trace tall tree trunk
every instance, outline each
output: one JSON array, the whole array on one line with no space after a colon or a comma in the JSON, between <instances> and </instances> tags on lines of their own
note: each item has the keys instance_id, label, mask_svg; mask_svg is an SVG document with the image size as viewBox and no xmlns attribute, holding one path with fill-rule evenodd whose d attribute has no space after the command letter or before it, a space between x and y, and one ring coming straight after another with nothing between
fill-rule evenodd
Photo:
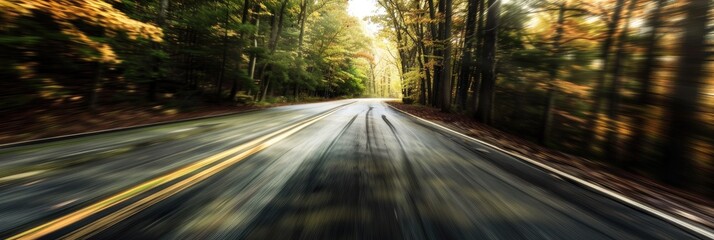
<instances>
[{"instance_id":1,"label":"tall tree trunk","mask_svg":"<svg viewBox=\"0 0 714 240\"><path fill-rule=\"evenodd\" d=\"M443 67L442 72L440 77L441 85L442 96L441 101L441 112L449 112L451 107L452 87L452 56L451 58L452 50L451 36L452 20L452 0L444 0L445 19L442 32L441 40L444 47L443 58Z\"/></svg>"},{"instance_id":2,"label":"tall tree trunk","mask_svg":"<svg viewBox=\"0 0 714 240\"><path fill-rule=\"evenodd\" d=\"M276 35L274 39L273 46L271 50L273 53L277 47L279 41L280 35L282 32L284 24L284 20L285 14L287 7L288 0L284 0L281 5L280 12L278 16L278 20L277 31Z\"/></svg>"},{"instance_id":3,"label":"tall tree trunk","mask_svg":"<svg viewBox=\"0 0 714 240\"><path fill-rule=\"evenodd\" d=\"M257 59L257 55L253 52L251 55L250 63L249 61L250 75L251 81L255 81ZM256 26L256 30L253 36L254 49L258 47L258 38L260 26L260 19L258 15L252 17L253 24ZM254 14L259 10L258 5L260 4L256 4L253 6L253 10Z\"/></svg>"},{"instance_id":4,"label":"tall tree trunk","mask_svg":"<svg viewBox=\"0 0 714 240\"><path fill-rule=\"evenodd\" d=\"M457 105L460 110L465 110L468 97L468 91L471 79L473 50L475 44L476 16L478 9L479 0L469 0L466 20L465 39L461 62L461 66L458 83L459 87L456 98Z\"/></svg>"},{"instance_id":5,"label":"tall tree trunk","mask_svg":"<svg viewBox=\"0 0 714 240\"><path fill-rule=\"evenodd\" d=\"M549 69L548 68L549 77L547 85L547 95L543 113L543 117L541 129L540 144L547 146L552 126L552 114L555 103L555 81L557 80L560 63L561 41L564 30L565 13L566 9L565 3L561 3L559 6L557 23L555 36L553 38L553 47Z\"/></svg>"},{"instance_id":6,"label":"tall tree trunk","mask_svg":"<svg viewBox=\"0 0 714 240\"><path fill-rule=\"evenodd\" d=\"M475 52L476 60L475 67L472 69L474 78L472 82L472 86L473 92L472 100L473 112L477 112L479 103L479 97L481 82L482 77L481 74L483 54L483 35L484 15L485 9L484 5L486 0L478 0L478 17L477 28L475 33L476 41L476 54Z\"/></svg>"},{"instance_id":7,"label":"tall tree trunk","mask_svg":"<svg viewBox=\"0 0 714 240\"><path fill-rule=\"evenodd\" d=\"M596 83L593 96L593 103L589 119L586 125L588 133L584 143L586 145L590 144L591 146L597 142L597 133L596 131L599 117L604 98L604 91L609 65L609 54L613 41L614 34L616 33L620 19L622 10L625 0L617 0L613 14L608 25L605 38L601 46L600 53L600 58L602 61L602 65Z\"/></svg>"},{"instance_id":8,"label":"tall tree trunk","mask_svg":"<svg viewBox=\"0 0 714 240\"><path fill-rule=\"evenodd\" d=\"M271 36L270 40L268 44L269 48L271 54L275 53L279 39L282 30L283 22L283 16L284 16L288 0L283 0L280 7L279 11L277 15L273 15L271 22ZM261 76L261 79L264 83L264 90L262 91L262 95L260 95L259 101L263 101L266 97L269 90L270 82L271 78L263 76ZM262 75L264 75L265 71L262 71Z\"/></svg>"},{"instance_id":9,"label":"tall tree trunk","mask_svg":"<svg viewBox=\"0 0 714 240\"><path fill-rule=\"evenodd\" d=\"M453 29L452 25L451 44L452 51L451 58L451 66L452 70L451 75L451 103L452 107L455 104L456 98L460 87L458 82L460 75L461 59L463 55L463 50L465 42L464 40L465 36L465 31L458 31L459 36L454 36Z\"/></svg>"},{"instance_id":10,"label":"tall tree trunk","mask_svg":"<svg viewBox=\"0 0 714 240\"><path fill-rule=\"evenodd\" d=\"M427 103L427 81L429 81L426 76L430 73L425 66L427 60L425 54L424 37L423 28L423 24L416 22L415 29L417 36L416 43L418 47L417 50L417 54L420 71L421 71L423 75L420 79L419 96L419 104L424 105ZM422 1L415 1L415 7L419 13L418 17L423 19L422 9L421 5Z\"/></svg>"},{"instance_id":11,"label":"tall tree trunk","mask_svg":"<svg viewBox=\"0 0 714 240\"><path fill-rule=\"evenodd\" d=\"M692 152L691 148L693 137L697 132L699 124L697 114L704 85L705 77L705 64L708 56L706 39L709 13L708 12L711 6L711 1L705 0L688 0L683 8L686 17L683 22L684 33L679 48L679 60L677 73L674 82L674 88L670 95L669 110L670 119L666 128L666 135L669 141L665 146L663 163L660 169L660 174L666 182L678 186L684 186L691 178L689 171L692 161Z\"/></svg>"},{"instance_id":12,"label":"tall tree trunk","mask_svg":"<svg viewBox=\"0 0 714 240\"><path fill-rule=\"evenodd\" d=\"M500 10L500 0L488 0L489 9L487 15L484 34L483 59L481 72L482 76L482 82L480 87L479 100L479 106L476 115L477 120L488 125L492 123L493 105L495 93L496 69L496 48L498 21Z\"/></svg>"},{"instance_id":13,"label":"tall tree trunk","mask_svg":"<svg viewBox=\"0 0 714 240\"><path fill-rule=\"evenodd\" d=\"M431 80L430 71L426 65L427 61L426 51L424 41L423 24L418 24L417 28L419 51L419 66L421 70L424 75L421 79L420 93L419 102L422 105L426 105L428 101L427 97L430 90L430 84Z\"/></svg>"},{"instance_id":14,"label":"tall tree trunk","mask_svg":"<svg viewBox=\"0 0 714 240\"><path fill-rule=\"evenodd\" d=\"M152 56L153 60L153 64L152 71L155 73L153 78L151 76L147 93L147 99L152 102L156 100L156 94L158 90L158 82L161 78L159 73L161 68L161 63L159 57ZM165 20L168 10L169 0L161 0L158 13L156 22L159 27L164 28L165 26ZM161 49L161 44L153 42L153 48L159 50Z\"/></svg>"},{"instance_id":15,"label":"tall tree trunk","mask_svg":"<svg viewBox=\"0 0 714 240\"><path fill-rule=\"evenodd\" d=\"M298 68L300 69L300 73L302 73L303 64L303 53L302 51L304 39L305 23L307 19L308 11L308 6L309 0L300 0L300 11L298 15L298 24L300 29L299 31L297 51L298 57ZM299 85L301 81L301 74L297 74L295 81L295 95L294 97L295 101L298 101L299 95Z\"/></svg>"},{"instance_id":16,"label":"tall tree trunk","mask_svg":"<svg viewBox=\"0 0 714 240\"><path fill-rule=\"evenodd\" d=\"M298 40L298 54L301 58L302 56L302 48L304 40L305 24L305 23L307 19L307 9L309 1L310 0L301 0L300 8L300 12L298 16L299 26L300 28Z\"/></svg>"},{"instance_id":17,"label":"tall tree trunk","mask_svg":"<svg viewBox=\"0 0 714 240\"><path fill-rule=\"evenodd\" d=\"M427 82L426 76L427 72L424 72L425 76L424 77L420 77L419 94L419 103L422 105L426 104L426 80ZM423 70L425 68L423 63L420 59L419 62L419 68Z\"/></svg>"},{"instance_id":18,"label":"tall tree trunk","mask_svg":"<svg viewBox=\"0 0 714 240\"><path fill-rule=\"evenodd\" d=\"M221 102L222 96L222 89L225 76L226 61L228 48L228 24L230 11L228 9L228 2L224 0L226 10L223 23L224 27L223 42L222 57L220 70L217 83L216 90L216 95L217 101Z\"/></svg>"},{"instance_id":19,"label":"tall tree trunk","mask_svg":"<svg viewBox=\"0 0 714 240\"><path fill-rule=\"evenodd\" d=\"M430 56L440 56L441 54L438 32L437 23L439 20L436 16L433 0L428 0L430 19L430 25L432 45ZM433 65L433 79L432 90L430 98L430 103L432 106L439 107L439 98L440 94L439 89L440 84L439 82L439 78L441 70L441 65L437 63Z\"/></svg>"},{"instance_id":20,"label":"tall tree trunk","mask_svg":"<svg viewBox=\"0 0 714 240\"><path fill-rule=\"evenodd\" d=\"M608 116L608 128L605 147L606 159L622 166L620 155L618 154L619 139L619 134L618 130L619 126L619 113L618 115L620 96L619 92L621 87L621 77L623 68L622 63L626 55L626 44L631 16L637 4L637 0L630 0L630 3L625 18L623 29L618 37L615 57L613 61L613 69L612 80L608 94L609 101L607 114Z\"/></svg>"},{"instance_id":21,"label":"tall tree trunk","mask_svg":"<svg viewBox=\"0 0 714 240\"><path fill-rule=\"evenodd\" d=\"M420 104L424 105L431 104L432 88L431 70L428 66L429 62L428 54L431 54L432 47L427 48L425 42L424 24L418 24L419 43L421 48L421 58L423 63L422 68L424 75L424 81L423 100L424 101L420 100ZM421 6L422 1L417 2L417 6ZM434 26L430 22L429 27ZM420 17L424 17L421 14Z\"/></svg>"},{"instance_id":22,"label":"tall tree trunk","mask_svg":"<svg viewBox=\"0 0 714 240\"><path fill-rule=\"evenodd\" d=\"M242 12L241 22L242 24L246 24L248 22L250 5L251 0L244 0L244 2ZM236 97L238 88L238 79L233 77L233 81L230 94L231 100L234 101ZM239 67L242 61L242 50L243 46L239 46L237 52L237 59L236 66ZM240 38L243 38L243 34L240 34Z\"/></svg>"},{"instance_id":23,"label":"tall tree trunk","mask_svg":"<svg viewBox=\"0 0 714 240\"><path fill-rule=\"evenodd\" d=\"M656 69L657 47L657 37L661 24L661 11L667 0L656 0L656 6L652 13L650 13L647 26L651 29L647 35L645 42L645 58L638 76L641 85L639 90L639 94L636 101L637 107L637 113L633 114L634 118L633 127L634 125L634 131L631 139L627 145L629 148L628 152L629 156L625 159L629 159L624 166L627 170L632 164L637 164L641 161L643 153L641 149L645 140L645 127L647 119L649 105L651 104L652 78L654 69Z\"/></svg>"},{"instance_id":24,"label":"tall tree trunk","mask_svg":"<svg viewBox=\"0 0 714 240\"><path fill-rule=\"evenodd\" d=\"M247 65L250 65L250 77L251 81L255 81L255 65L257 64L258 60L258 56L254 53L251 54L250 63ZM253 47L257 48L258 46L258 35L260 31L260 18L256 16L255 21L255 34L253 37Z\"/></svg>"},{"instance_id":25,"label":"tall tree trunk","mask_svg":"<svg viewBox=\"0 0 714 240\"><path fill-rule=\"evenodd\" d=\"M241 23L244 24L248 23L248 21L251 5L251 1L253 0L244 0L241 17Z\"/></svg>"},{"instance_id":26,"label":"tall tree trunk","mask_svg":"<svg viewBox=\"0 0 714 240\"><path fill-rule=\"evenodd\" d=\"M274 13L272 17L271 18L271 33L268 47L272 54L272 52L274 52L277 47L277 45L279 38L280 32L282 29L282 21L287 5L288 0L283 0L277 13Z\"/></svg>"},{"instance_id":27,"label":"tall tree trunk","mask_svg":"<svg viewBox=\"0 0 714 240\"><path fill-rule=\"evenodd\" d=\"M444 64L443 54L444 50L444 19L441 18L445 16L445 0L439 0L437 3L437 8L439 15L437 19L438 24L437 36L435 42L435 51L434 55L439 57L438 61L436 61L435 70L434 81L435 103L435 107L441 108L442 106L443 99L442 95L444 91L442 89L443 85L442 81L443 79L442 75Z\"/></svg>"},{"instance_id":28,"label":"tall tree trunk","mask_svg":"<svg viewBox=\"0 0 714 240\"><path fill-rule=\"evenodd\" d=\"M397 50L399 58L399 75L403 86L402 90L405 97L409 97L408 92L410 90L409 86L404 77L408 67L407 66L406 62L408 58L406 51L407 44L406 39L403 35L403 28L400 22L396 11L398 11L397 6L393 6L389 3L384 2L383 5L388 13L394 27L397 40Z\"/></svg>"}]
</instances>

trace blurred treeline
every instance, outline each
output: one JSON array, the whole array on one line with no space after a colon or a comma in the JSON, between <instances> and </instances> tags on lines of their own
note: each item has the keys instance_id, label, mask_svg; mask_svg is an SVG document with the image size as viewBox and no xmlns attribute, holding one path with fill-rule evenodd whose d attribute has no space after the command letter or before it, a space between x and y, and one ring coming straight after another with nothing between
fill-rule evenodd
<instances>
[{"instance_id":1,"label":"blurred treeline","mask_svg":"<svg viewBox=\"0 0 714 240\"><path fill-rule=\"evenodd\" d=\"M81 0L0 0L0 112L21 111L33 106L44 108L49 106L87 108L115 104L173 104L177 106L238 102L303 100L307 98L350 96L361 94L370 64L369 42L354 18L347 15L347 1L273 0Z\"/></svg>"},{"instance_id":2,"label":"blurred treeline","mask_svg":"<svg viewBox=\"0 0 714 240\"><path fill-rule=\"evenodd\" d=\"M668 183L714 195L714 78L711 73L711 45L714 41L711 0L522 0L377 0L386 12L373 19L388 27L386 31L398 46L403 84L403 93L407 100L414 100L421 104L439 107L444 111L457 111L472 115L480 121L531 139L545 145L590 158L598 159L626 170L658 178Z\"/></svg>"}]
</instances>

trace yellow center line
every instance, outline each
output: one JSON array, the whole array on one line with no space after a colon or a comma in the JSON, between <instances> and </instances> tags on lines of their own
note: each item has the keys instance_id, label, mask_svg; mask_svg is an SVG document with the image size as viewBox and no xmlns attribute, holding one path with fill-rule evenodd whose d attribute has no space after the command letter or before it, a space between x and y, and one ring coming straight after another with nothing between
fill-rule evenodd
<instances>
[{"instance_id":1,"label":"yellow center line","mask_svg":"<svg viewBox=\"0 0 714 240\"><path fill-rule=\"evenodd\" d=\"M163 184L175 180L236 153L243 152L181 181L148 196L136 202L79 229L66 236L73 239L83 235L102 230L123 219L147 207L195 184L263 149L289 136L315 122L337 111L343 107L339 107L318 116L290 126L236 147L209 157L165 175L155 178L93 204L61 217L8 238L12 240L19 239L36 239L73 224L83 219L120 203Z\"/></svg>"}]
</instances>

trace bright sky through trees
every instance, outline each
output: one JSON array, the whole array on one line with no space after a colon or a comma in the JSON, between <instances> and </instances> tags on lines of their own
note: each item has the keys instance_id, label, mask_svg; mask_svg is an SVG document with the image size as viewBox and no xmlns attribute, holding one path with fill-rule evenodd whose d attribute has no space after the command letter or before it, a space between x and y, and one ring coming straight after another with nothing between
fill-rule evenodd
<instances>
[{"instance_id":1,"label":"bright sky through trees","mask_svg":"<svg viewBox=\"0 0 714 240\"><path fill-rule=\"evenodd\" d=\"M367 20L364 18L383 12L383 9L379 8L377 2L374 0L348 0L348 13L353 16L358 18L362 24L366 32L372 36L376 35L379 30L381 29L381 25Z\"/></svg>"}]
</instances>

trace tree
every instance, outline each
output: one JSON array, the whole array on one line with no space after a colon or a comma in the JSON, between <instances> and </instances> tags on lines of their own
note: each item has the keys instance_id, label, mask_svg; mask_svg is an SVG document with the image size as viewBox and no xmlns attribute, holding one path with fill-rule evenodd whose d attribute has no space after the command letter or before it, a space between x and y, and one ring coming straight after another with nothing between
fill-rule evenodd
<instances>
[{"instance_id":1,"label":"tree","mask_svg":"<svg viewBox=\"0 0 714 240\"><path fill-rule=\"evenodd\" d=\"M654 70L657 66L656 61L658 51L657 42L658 33L662 24L661 17L662 8L665 6L665 0L657 0L654 8L649 16L647 25L650 29L645 38L645 49L644 60L641 64L641 68L638 75L640 86L638 96L636 102L637 107L637 112L633 115L635 119L633 124L634 128L634 132L630 140L627 145L629 147L627 161L623 162L623 167L630 168L632 164L640 162L642 158L642 146L645 139L645 125L647 120L647 116L650 104L652 104L652 93L653 74Z\"/></svg>"},{"instance_id":2,"label":"tree","mask_svg":"<svg viewBox=\"0 0 714 240\"><path fill-rule=\"evenodd\" d=\"M555 93L556 89L555 82L558 76L558 71L560 66L561 42L562 37L563 39L566 8L566 3L562 2L558 4L558 14L555 33L552 42L552 54L549 63L548 73L549 77L546 88L547 93L546 96L546 101L543 109L543 117L541 129L540 143L547 146L550 135L552 124L552 114L555 103Z\"/></svg>"},{"instance_id":3,"label":"tree","mask_svg":"<svg viewBox=\"0 0 714 240\"><path fill-rule=\"evenodd\" d=\"M441 110L444 112L449 112L451 107L451 103L452 89L451 85L452 69L451 61L452 52L451 33L453 8L451 0L444 0L444 6L445 20L443 26L444 26L442 31L440 40L444 47L442 64L443 66L440 77L441 87Z\"/></svg>"},{"instance_id":4,"label":"tree","mask_svg":"<svg viewBox=\"0 0 714 240\"><path fill-rule=\"evenodd\" d=\"M479 97L478 108L476 112L476 119L483 123L490 124L492 123L493 113L493 103L495 91L496 73L496 46L498 26L498 22L500 10L500 0L488 0L488 9L484 34L484 40L482 60L482 65L481 72L482 78L478 96Z\"/></svg>"},{"instance_id":5,"label":"tree","mask_svg":"<svg viewBox=\"0 0 714 240\"><path fill-rule=\"evenodd\" d=\"M432 42L432 47L429 55L434 56L438 56L442 55L441 44L438 40L440 39L439 32L437 25L440 21L437 17L435 11L436 13L434 2L433 0L426 0L428 1L430 29L431 36L430 39ZM441 93L440 88L441 86L439 77L441 73L442 66L438 61L434 61L433 66L433 79L432 90L430 98L430 102L432 106L438 107L439 105Z\"/></svg>"},{"instance_id":6,"label":"tree","mask_svg":"<svg viewBox=\"0 0 714 240\"><path fill-rule=\"evenodd\" d=\"M87 24L115 31L124 31L131 39L135 39L139 37L145 37L156 41L160 41L163 34L160 28L153 25L140 22L132 19L109 4L101 0L77 1L57 0L37 1L31 0L15 1L11 2L3 0L0 7L7 16L7 21L13 21L19 17L24 16L31 16L34 11L49 15L61 30L61 32L79 43L86 44L99 55L90 56L86 56L87 60L109 63L117 63L116 54L108 44L91 39L90 36L77 25L77 21Z\"/></svg>"},{"instance_id":7,"label":"tree","mask_svg":"<svg viewBox=\"0 0 714 240\"><path fill-rule=\"evenodd\" d=\"M150 101L155 101L158 82L160 81L161 75L160 71L161 67L161 59L157 55L153 55L152 58L153 65L152 68L153 73L149 83L147 94L147 99ZM165 23L166 15L168 10L169 2L168 0L161 0L159 9L158 13L156 17L156 22L159 27L165 27ZM153 48L157 51L161 51L161 45L154 43Z\"/></svg>"},{"instance_id":8,"label":"tree","mask_svg":"<svg viewBox=\"0 0 714 240\"><path fill-rule=\"evenodd\" d=\"M622 82L621 78L623 73L624 66L622 66L626 53L626 45L630 24L630 20L637 4L637 0L630 0L630 3L626 13L624 26L617 40L616 53L614 57L612 79L608 96L609 101L607 114L608 118L608 128L606 138L606 143L605 148L606 158L618 164L622 164L618 154L619 138L619 113L620 93Z\"/></svg>"},{"instance_id":9,"label":"tree","mask_svg":"<svg viewBox=\"0 0 714 240\"><path fill-rule=\"evenodd\" d=\"M279 9L272 13L271 20L270 37L268 45L269 50L270 54L274 54L277 48L279 38L282 31L283 24L283 20L288 2L288 0L282 0ZM261 81L264 85L262 93L257 99L260 101L264 100L269 90L271 77L266 78L264 77L268 75L264 75ZM263 67L264 70L261 72L264 74L266 68L273 67L273 65L266 63Z\"/></svg>"},{"instance_id":10,"label":"tree","mask_svg":"<svg viewBox=\"0 0 714 240\"><path fill-rule=\"evenodd\" d=\"M704 67L708 56L707 52L701 50L706 48L707 31L711 1L688 0L683 6L685 17L682 24L684 32L679 47L680 58L672 92L668 103L669 119L665 132L669 139L664 151L664 161L660 169L660 176L668 183L679 186L685 184L690 179L691 157L691 151L690 147L694 136L697 132L700 125L697 116L702 88L704 84L703 79L705 71Z\"/></svg>"},{"instance_id":11,"label":"tree","mask_svg":"<svg viewBox=\"0 0 714 240\"><path fill-rule=\"evenodd\" d=\"M478 11L478 7L480 0L470 0L468 3L468 7L466 19L465 42L462 57L458 83L459 83L456 99L457 106L461 109L466 109L466 104L468 96L468 90L471 84L473 66L472 62L473 52L476 42L476 19Z\"/></svg>"},{"instance_id":12,"label":"tree","mask_svg":"<svg viewBox=\"0 0 714 240\"><path fill-rule=\"evenodd\" d=\"M162 42L163 31L157 26L139 21L131 18L107 2L98 0L84 1L72 1L56 0L40 1L25 0L21 1L0 1L0 9L2 16L3 26L0 30L0 38L4 39L0 45L5 45L4 51L8 51L34 55L19 62L12 60L8 64L13 67L33 62L43 63L38 68L25 70L26 76L35 70L46 71L48 65L58 63L55 54L61 52L66 54L63 59L65 67L71 67L86 68L89 74L82 77L89 80L82 84L84 105L93 111L97 107L100 88L103 82L105 68L117 66L121 62L112 44L112 38L118 35L125 36L128 40L135 41L146 39L155 42ZM14 35L23 36L15 41L7 41L7 35ZM51 46L58 44L63 46Z\"/></svg>"},{"instance_id":13,"label":"tree","mask_svg":"<svg viewBox=\"0 0 714 240\"><path fill-rule=\"evenodd\" d=\"M614 10L612 14L612 17L607 20L607 29L600 49L601 69L598 75L593 96L593 103L590 117L589 117L587 125L590 130L586 138L589 143L594 144L596 141L597 132L594 130L597 129L598 119L600 119L600 114L602 106L602 100L605 99L604 92L609 65L610 56L609 56L611 47L613 43L615 34L619 25L622 10L625 0L617 0L614 6Z\"/></svg>"},{"instance_id":14,"label":"tree","mask_svg":"<svg viewBox=\"0 0 714 240\"><path fill-rule=\"evenodd\" d=\"M244 0L242 11L241 20L241 27L245 26L249 21L249 14L251 7L251 0ZM235 100L236 96L238 92L238 78L234 77L229 95L231 100ZM242 42L237 49L237 60L235 65L240 66L242 59L242 51L244 47ZM239 37L241 39L245 37L244 31L241 31Z\"/></svg>"}]
</instances>

